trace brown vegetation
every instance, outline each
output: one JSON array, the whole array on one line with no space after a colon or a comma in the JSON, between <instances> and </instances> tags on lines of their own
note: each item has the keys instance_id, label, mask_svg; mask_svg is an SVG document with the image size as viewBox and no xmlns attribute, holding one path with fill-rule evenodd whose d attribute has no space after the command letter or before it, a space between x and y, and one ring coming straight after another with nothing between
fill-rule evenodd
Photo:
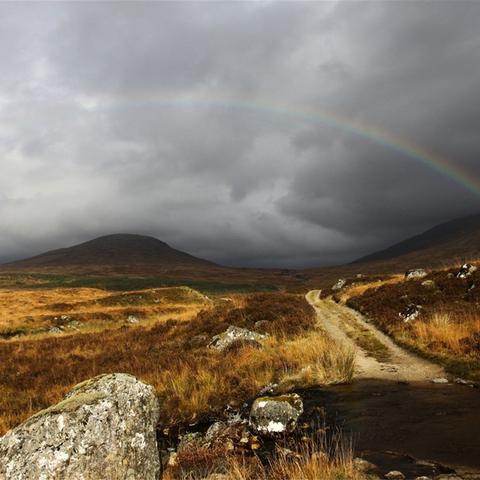
<instances>
[{"instance_id":1,"label":"brown vegetation","mask_svg":"<svg viewBox=\"0 0 480 480\"><path fill-rule=\"evenodd\" d=\"M155 386L162 403L162 425L171 425L181 422L191 422L219 412L228 404L237 405L256 394L263 385L275 381L287 389L299 384L304 385L348 380L353 370L353 354L334 347L322 333L315 330L315 314L303 297L290 294L254 294L235 301L226 301L203 310L190 322L171 320L145 326L123 326L118 329L34 339L0 341L0 432L7 430L32 414L59 401L72 386L86 379L102 373L119 372L130 373ZM222 354L206 347L213 335L223 332L230 325L255 329L255 322L263 319L264 331L274 334L261 351L248 347Z\"/></svg>"},{"instance_id":2,"label":"brown vegetation","mask_svg":"<svg viewBox=\"0 0 480 480\"><path fill-rule=\"evenodd\" d=\"M375 285L363 292L352 295L352 291L347 291L347 304L373 319L380 328L390 335L398 342L424 355L439 360L454 374L480 380L480 287L480 274L476 272L466 279L456 278L455 274L458 269L431 272L426 278ZM406 322L399 315L409 304L420 305L420 314L416 319ZM433 281L426 284L426 280Z\"/></svg>"},{"instance_id":3,"label":"brown vegetation","mask_svg":"<svg viewBox=\"0 0 480 480\"><path fill-rule=\"evenodd\" d=\"M65 332L99 330L124 325L130 315L143 320L152 320L158 323L163 319L190 320L203 308L211 302L205 297L192 289L184 288L163 288L129 292L113 293L94 288L64 288L25 290L21 289L17 290L7 289L0 290L0 337L7 338L20 335L44 334L52 327L63 327L67 322L75 321L75 329L65 329Z\"/></svg>"},{"instance_id":4,"label":"brown vegetation","mask_svg":"<svg viewBox=\"0 0 480 480\"><path fill-rule=\"evenodd\" d=\"M176 467L168 469L165 476L165 480L187 479L192 480L202 479L211 474L220 473L225 480L338 480L342 479L361 480L368 478L354 468L352 444L339 435L335 435L328 441L325 434L321 434L313 438L307 438L297 443L293 450L283 448L277 444L277 451L271 455L269 461L263 462L256 456L239 456L234 454L223 445L207 448L195 445L179 453Z\"/></svg>"}]
</instances>

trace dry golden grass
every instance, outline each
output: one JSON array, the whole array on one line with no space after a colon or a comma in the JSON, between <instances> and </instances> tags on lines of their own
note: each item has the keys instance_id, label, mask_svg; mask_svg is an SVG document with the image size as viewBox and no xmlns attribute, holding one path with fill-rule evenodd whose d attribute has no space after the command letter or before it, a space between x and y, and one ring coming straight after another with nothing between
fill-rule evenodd
<instances>
[{"instance_id":1,"label":"dry golden grass","mask_svg":"<svg viewBox=\"0 0 480 480\"><path fill-rule=\"evenodd\" d=\"M480 275L478 271L464 279L456 277L458 266L450 270L431 271L426 279L431 281L429 286L424 285L425 279L412 280L386 284L366 290L362 293L348 298L347 304L374 320L377 325L401 344L429 358L441 362L451 374L473 380L480 380L480 294L479 281ZM410 304L421 305L420 314L415 320L406 323L400 315Z\"/></svg>"},{"instance_id":2,"label":"dry golden grass","mask_svg":"<svg viewBox=\"0 0 480 480\"><path fill-rule=\"evenodd\" d=\"M50 327L60 325L62 315L77 321L77 326L74 330L94 331L123 325L130 315L157 323L170 318L183 321L192 319L200 310L210 303L204 296L193 290L182 287L172 287L130 292L115 293L93 288L62 288L35 290L0 290L0 336L45 334Z\"/></svg>"},{"instance_id":3,"label":"dry golden grass","mask_svg":"<svg viewBox=\"0 0 480 480\"><path fill-rule=\"evenodd\" d=\"M349 298L362 295L365 292L370 289L374 289L386 285L390 285L398 283L404 280L404 274L397 274L390 277L384 279L380 279L369 282L362 283L358 283L354 285L348 286L344 289L337 295L344 304Z\"/></svg>"},{"instance_id":4,"label":"dry golden grass","mask_svg":"<svg viewBox=\"0 0 480 480\"><path fill-rule=\"evenodd\" d=\"M294 451L280 448L271 458L268 462L261 462L259 458L254 456L239 456L227 451L219 445L211 449L194 446L183 452L177 457L178 465L174 468L168 468L163 478L167 480L197 480L205 478L211 474L220 473L227 480L354 480L361 480L369 478L354 468L352 444L338 434L328 441L324 435L304 443L300 442Z\"/></svg>"},{"instance_id":5,"label":"dry golden grass","mask_svg":"<svg viewBox=\"0 0 480 480\"><path fill-rule=\"evenodd\" d=\"M413 326L413 336L418 343L427 347L433 348L449 355L472 356L480 357L480 317L472 314L455 315L447 312L435 312L429 319L417 321Z\"/></svg>"},{"instance_id":6,"label":"dry golden grass","mask_svg":"<svg viewBox=\"0 0 480 480\"><path fill-rule=\"evenodd\" d=\"M345 381L350 378L353 360L351 353L339 349L319 332L314 331L315 314L302 296L276 293L247 295L242 299L208 306L189 322L174 320L138 326L125 326L111 330L19 340L0 340L0 434L29 417L34 413L59 401L72 386L84 380L103 373L121 372L130 373L155 387L162 403L161 425L188 423L222 410L227 404L238 405L255 396L259 388L270 382L280 383L285 390L299 386ZM225 330L230 324L253 329L257 320L268 320L270 333L276 333L261 351L246 347L233 352L221 353L206 347L212 336Z\"/></svg>"},{"instance_id":7,"label":"dry golden grass","mask_svg":"<svg viewBox=\"0 0 480 480\"><path fill-rule=\"evenodd\" d=\"M175 369L166 371L156 383L159 394L168 404L167 409L172 423L181 422L192 422L198 419L198 414L207 412L222 398L232 406L238 406L247 398L252 398L265 384L278 383L280 392L285 392L300 388L337 383L345 383L352 380L354 367L354 353L350 350L340 347L332 341L322 332L313 331L292 339L273 338L268 341L263 349L245 347L231 354L212 352L208 360L199 364L183 363Z\"/></svg>"}]
</instances>

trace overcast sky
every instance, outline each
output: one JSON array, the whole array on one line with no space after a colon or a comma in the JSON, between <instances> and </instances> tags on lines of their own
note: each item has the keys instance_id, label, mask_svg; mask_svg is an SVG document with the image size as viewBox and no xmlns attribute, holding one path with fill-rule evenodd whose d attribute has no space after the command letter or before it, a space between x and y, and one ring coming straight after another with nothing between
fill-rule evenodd
<instances>
[{"instance_id":1,"label":"overcast sky","mask_svg":"<svg viewBox=\"0 0 480 480\"><path fill-rule=\"evenodd\" d=\"M437 153L455 167L461 167L473 182L480 177L480 2L445 1L389 2L279 2L117 3L0 3L0 260L8 260L83 241L102 234L123 232L151 234L178 248L224 264L252 266L311 266L349 261L448 219L480 211L480 196L460 183L403 153L324 121L314 112L331 112L359 125L371 125Z\"/></svg>"}]
</instances>

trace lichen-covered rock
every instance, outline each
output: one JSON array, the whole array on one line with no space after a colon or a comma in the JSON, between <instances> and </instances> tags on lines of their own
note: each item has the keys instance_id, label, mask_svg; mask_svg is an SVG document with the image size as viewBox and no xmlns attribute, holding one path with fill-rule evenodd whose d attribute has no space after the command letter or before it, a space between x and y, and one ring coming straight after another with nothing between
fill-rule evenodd
<instances>
[{"instance_id":1,"label":"lichen-covered rock","mask_svg":"<svg viewBox=\"0 0 480 480\"><path fill-rule=\"evenodd\" d=\"M466 278L470 276L477 270L477 266L467 263L465 263L460 269L457 273L456 276L458 278L462 278L462 279Z\"/></svg>"},{"instance_id":2,"label":"lichen-covered rock","mask_svg":"<svg viewBox=\"0 0 480 480\"><path fill-rule=\"evenodd\" d=\"M159 415L159 404L153 388L128 374L110 374L100 376L79 384L59 403L35 415L0 438L0 480L155 480L159 478L160 466L156 438L156 426Z\"/></svg>"},{"instance_id":3,"label":"lichen-covered rock","mask_svg":"<svg viewBox=\"0 0 480 480\"><path fill-rule=\"evenodd\" d=\"M301 397L297 394L288 394L275 397L261 397L256 399L251 408L249 420L249 426L253 431L261 436L272 438L290 433L296 428L298 419L303 412L303 403Z\"/></svg>"},{"instance_id":4,"label":"lichen-covered rock","mask_svg":"<svg viewBox=\"0 0 480 480\"><path fill-rule=\"evenodd\" d=\"M229 326L226 331L218 335L214 336L208 347L223 351L228 350L247 345L252 346L257 348L261 347L261 341L265 339L267 335L251 331L247 329L234 326Z\"/></svg>"},{"instance_id":5,"label":"lichen-covered rock","mask_svg":"<svg viewBox=\"0 0 480 480\"><path fill-rule=\"evenodd\" d=\"M427 273L424 269L418 268L417 269L413 269L407 270L405 274L405 278L406 280L423 278L428 275L427 274Z\"/></svg>"},{"instance_id":6,"label":"lichen-covered rock","mask_svg":"<svg viewBox=\"0 0 480 480\"><path fill-rule=\"evenodd\" d=\"M340 278L342 279L338 279L336 283L332 286L332 290L340 290L345 286L347 282L346 279Z\"/></svg>"}]
</instances>

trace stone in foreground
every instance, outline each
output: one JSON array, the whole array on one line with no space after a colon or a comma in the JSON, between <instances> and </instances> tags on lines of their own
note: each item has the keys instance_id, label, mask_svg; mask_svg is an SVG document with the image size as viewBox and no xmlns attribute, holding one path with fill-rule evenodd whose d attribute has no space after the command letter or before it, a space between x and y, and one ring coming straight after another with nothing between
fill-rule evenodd
<instances>
[{"instance_id":1,"label":"stone in foreground","mask_svg":"<svg viewBox=\"0 0 480 480\"><path fill-rule=\"evenodd\" d=\"M260 342L268 336L266 335L251 331L247 329L234 326L229 326L226 331L213 337L212 341L209 345L209 347L221 351L233 349L237 347L250 345L257 348L261 347Z\"/></svg>"},{"instance_id":2,"label":"stone in foreground","mask_svg":"<svg viewBox=\"0 0 480 480\"><path fill-rule=\"evenodd\" d=\"M249 420L249 427L256 433L264 437L273 438L293 432L296 427L298 419L303 412L303 403L301 397L296 394L288 394L275 397L261 397L256 399L252 405Z\"/></svg>"},{"instance_id":3,"label":"stone in foreground","mask_svg":"<svg viewBox=\"0 0 480 480\"><path fill-rule=\"evenodd\" d=\"M160 466L156 438L156 426L159 416L159 404L153 388L128 374L110 374L97 377L75 386L63 401L35 415L0 439L0 480L155 480L159 478Z\"/></svg>"}]
</instances>

